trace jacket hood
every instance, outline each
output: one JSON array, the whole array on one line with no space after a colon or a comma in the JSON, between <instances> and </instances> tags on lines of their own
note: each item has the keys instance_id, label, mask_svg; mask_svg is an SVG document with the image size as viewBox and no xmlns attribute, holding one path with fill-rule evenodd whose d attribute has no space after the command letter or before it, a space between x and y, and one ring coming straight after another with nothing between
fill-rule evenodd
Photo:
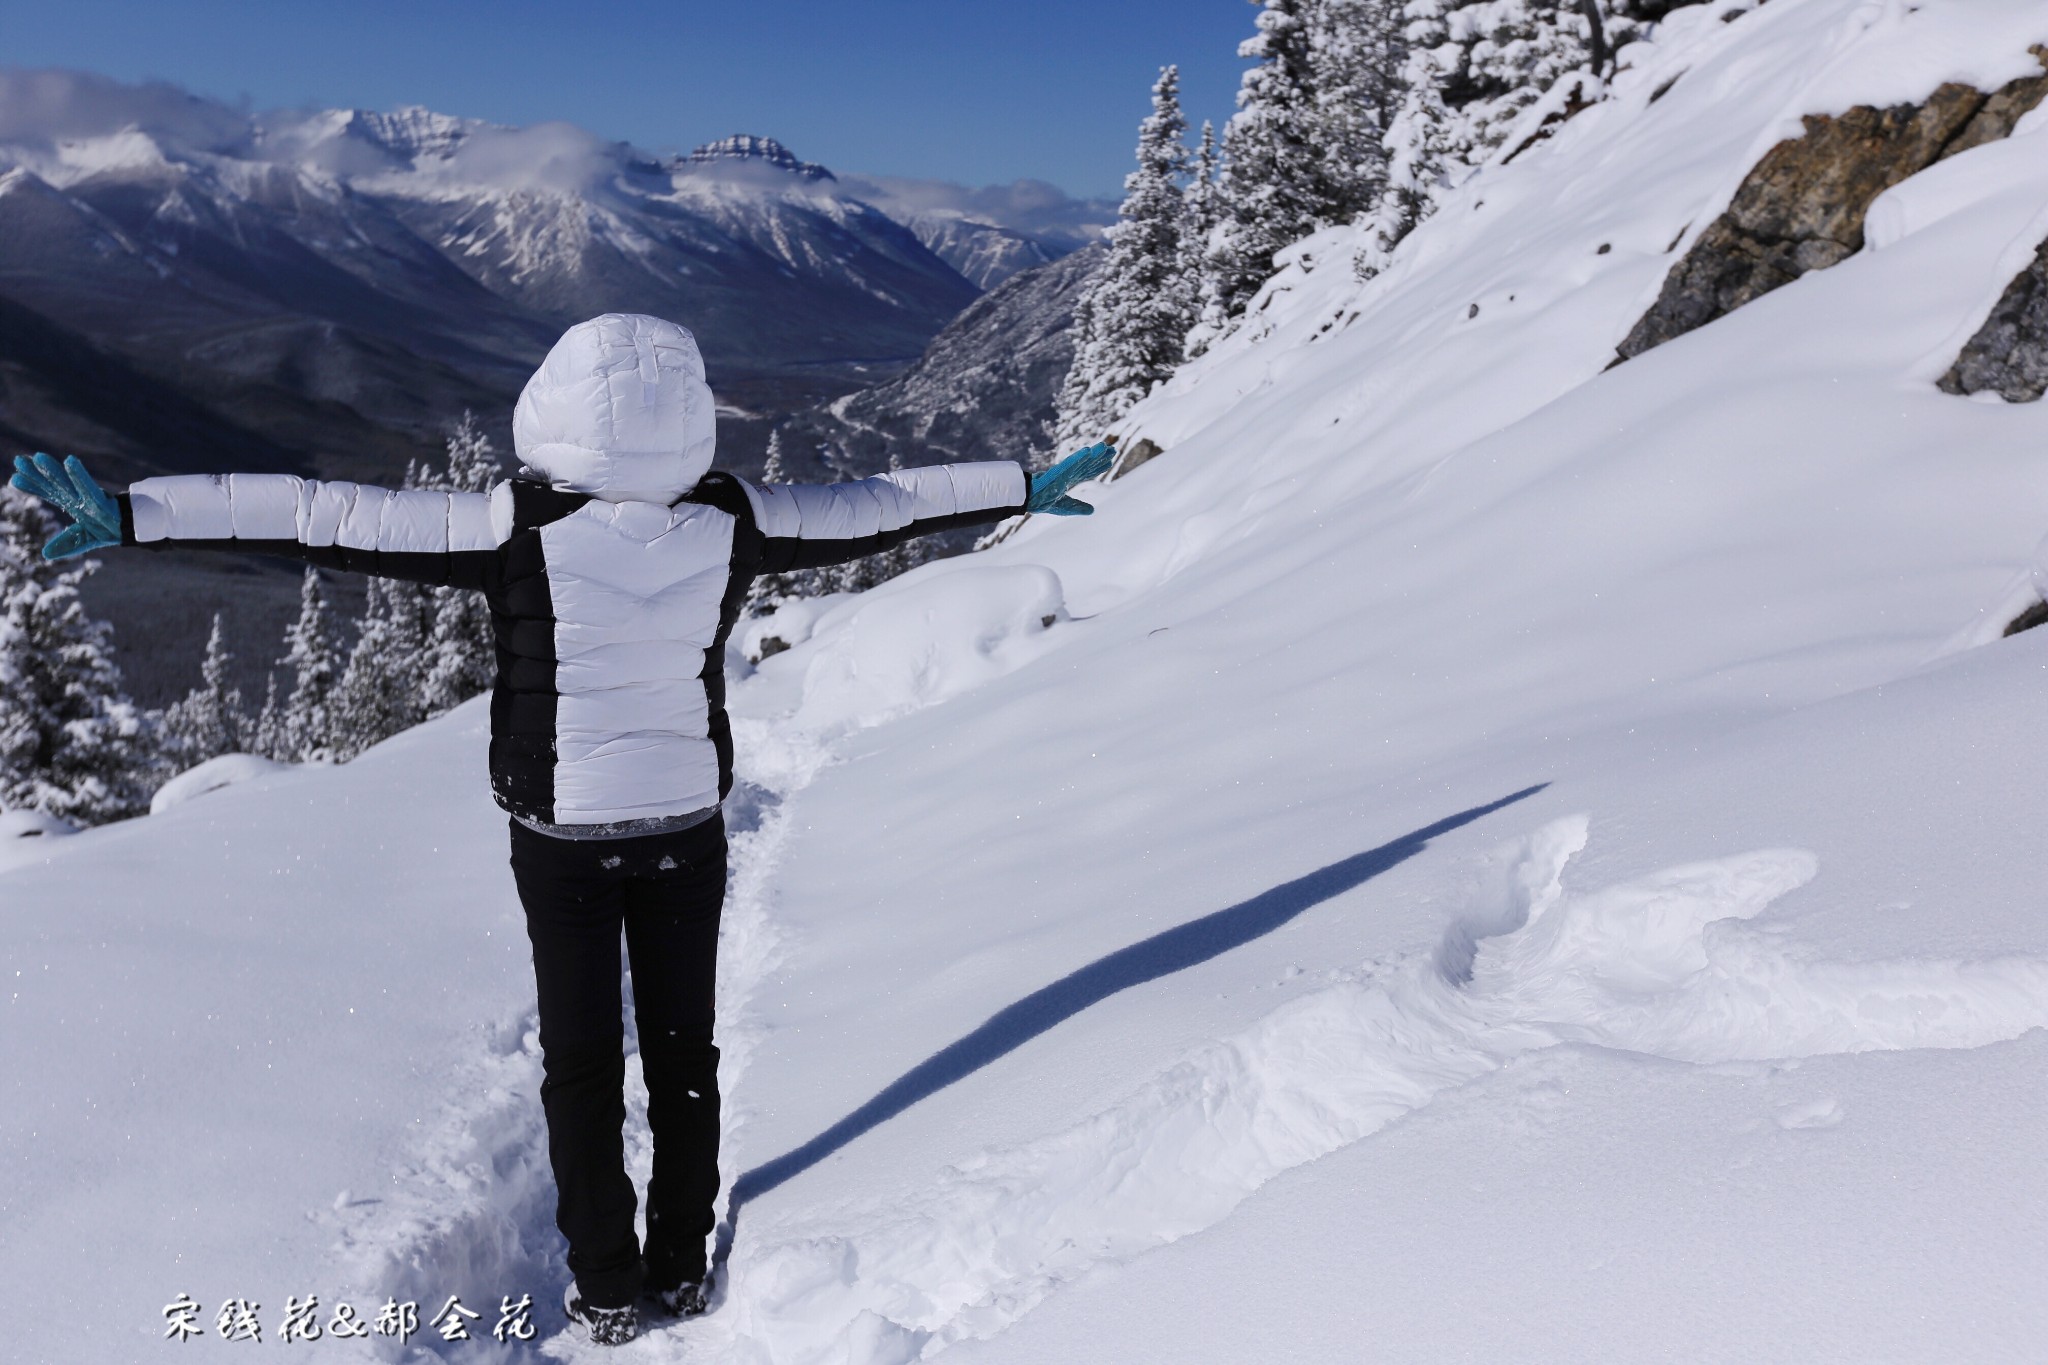
<instances>
[{"instance_id":1,"label":"jacket hood","mask_svg":"<svg viewBox=\"0 0 2048 1365\"><path fill-rule=\"evenodd\" d=\"M680 325L647 315L607 314L571 327L556 343L521 393L513 418L514 447L520 460L558 488L587 493L608 501L673 502L691 490L711 466L715 442L715 408L694 335Z\"/></svg>"}]
</instances>

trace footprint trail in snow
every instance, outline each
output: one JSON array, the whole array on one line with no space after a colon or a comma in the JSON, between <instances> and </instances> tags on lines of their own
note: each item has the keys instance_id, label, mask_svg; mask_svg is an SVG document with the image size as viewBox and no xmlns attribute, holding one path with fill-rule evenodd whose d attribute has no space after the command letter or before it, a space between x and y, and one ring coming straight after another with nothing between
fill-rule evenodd
<instances>
[{"instance_id":1,"label":"footprint trail in snow","mask_svg":"<svg viewBox=\"0 0 2048 1365\"><path fill-rule=\"evenodd\" d=\"M423 1330L403 1344L381 1339L371 1345L380 1358L408 1361L492 1362L531 1359L536 1343L549 1358L618 1360L618 1352L585 1346L561 1332L560 1289L569 1279L562 1241L554 1225L555 1187L548 1165L546 1131L538 1093L542 1072L536 1013L530 1005L483 1032L481 1055L447 1087L454 1098L394 1170L390 1186L362 1199L343 1191L327 1220L335 1229L338 1284L358 1299L415 1301L424 1317L454 1288L463 1291L465 1304L496 1305L500 1286L533 1294L537 1342L501 1344L479 1336L450 1344ZM785 830L785 816L771 790L743 783L727 803L731 866L719 960L721 1087L728 1098L737 1091L758 1033L746 1025L747 993L771 970L781 945L766 905ZM628 978L624 1022L627 1034L626 1161L635 1185L643 1190L651 1170L651 1153ZM652 1323L648 1359L673 1360L682 1341L692 1349L730 1340L712 1317L667 1335ZM776 751L774 772L790 790L800 787L823 758L811 745ZM727 1101L722 1187L731 1189L745 1107Z\"/></svg>"},{"instance_id":2,"label":"footprint trail in snow","mask_svg":"<svg viewBox=\"0 0 2048 1365\"><path fill-rule=\"evenodd\" d=\"M1542 1047L1581 1042L1700 1064L1901 1048L1968 1048L2008 1039L2048 1023L2048 960L2015 957L1972 962L1907 959L1852 964L1803 960L1749 921L1816 874L1816 858L1800 850L1769 850L1679 867L1599 892L1567 893L1562 874L1587 841L1588 820L1577 816L1547 825L1515 847L1496 903L1452 926L1434 949L1288 1003L1242 1033L1200 1049L1109 1110L1032 1143L987 1153L941 1173L923 1196L834 1214L831 1224L734 1250L733 1289L715 1330L689 1342L731 1360L872 1362L887 1365L928 1357L954 1341L995 1335L1064 1283L1102 1262L1122 1261L1215 1224L1268 1179L1365 1137L1438 1096ZM1790 1125L1825 1124L1830 1116L1795 1114Z\"/></svg>"}]
</instances>

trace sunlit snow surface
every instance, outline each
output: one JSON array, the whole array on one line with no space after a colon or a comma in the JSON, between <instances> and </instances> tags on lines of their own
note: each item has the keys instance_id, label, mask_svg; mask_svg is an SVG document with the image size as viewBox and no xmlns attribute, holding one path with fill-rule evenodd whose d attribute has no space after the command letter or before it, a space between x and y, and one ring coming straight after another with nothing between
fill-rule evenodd
<instances>
[{"instance_id":1,"label":"sunlit snow surface","mask_svg":"<svg viewBox=\"0 0 2048 1365\"><path fill-rule=\"evenodd\" d=\"M1897 188L1872 213L1872 249L1611 372L1601 372L1675 257L1796 115L2021 75L2048 22L2039 4L1775 0L1750 14L1682 10L1601 105L1454 193L1381 279L1356 286L1342 232L1309 242L1256 321L1130 419L1169 453L1092 497L1102 508L785 623L787 649L734 684L744 785L721 974L731 1183L744 1195L714 1312L617 1354L546 1341L561 1358L718 1361L1775 1360L2033 1360L2046 1343L2048 921L2041 816L2048 631L1994 643L2048 520L2048 407L1957 400L1931 385L2048 225L2048 114ZM9 1015L0 1035L0 1260L10 1357L245 1359L256 1347L159 1341L171 1299L258 1298L270 1338L289 1295L475 1307L531 1291L551 1337L562 1274L538 1116L527 950L482 772L484 712L475 705L334 770L298 769L206 794L143 822L65 838L0 876ZM489 1359L422 1333L411 1349Z\"/></svg>"}]
</instances>

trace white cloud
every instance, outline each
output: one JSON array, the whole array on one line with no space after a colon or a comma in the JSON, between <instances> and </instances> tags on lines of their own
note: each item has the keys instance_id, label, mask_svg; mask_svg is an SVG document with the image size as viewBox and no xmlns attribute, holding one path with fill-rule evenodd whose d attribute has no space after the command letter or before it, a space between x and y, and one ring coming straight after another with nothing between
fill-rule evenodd
<instances>
[{"instance_id":1,"label":"white cloud","mask_svg":"<svg viewBox=\"0 0 2048 1365\"><path fill-rule=\"evenodd\" d=\"M852 174L839 176L839 186L848 193L873 204L899 219L924 214L972 219L1046 239L1063 240L1075 246L1098 239L1104 227L1115 220L1117 205L1111 200L1075 199L1055 185L1035 179L1020 179L1005 185L971 187L944 181Z\"/></svg>"},{"instance_id":2,"label":"white cloud","mask_svg":"<svg viewBox=\"0 0 2048 1365\"><path fill-rule=\"evenodd\" d=\"M0 68L0 142L48 149L63 140L103 136L135 127L162 143L199 151L222 152L243 149L249 141L252 125L248 113L194 95L162 81L128 85L92 73L49 69Z\"/></svg>"},{"instance_id":3,"label":"white cloud","mask_svg":"<svg viewBox=\"0 0 2048 1365\"><path fill-rule=\"evenodd\" d=\"M563 122L548 122L521 128L478 127L460 142L449 161L452 174L464 181L511 188L533 188L575 193L584 191L617 168L620 148L575 125Z\"/></svg>"}]
</instances>

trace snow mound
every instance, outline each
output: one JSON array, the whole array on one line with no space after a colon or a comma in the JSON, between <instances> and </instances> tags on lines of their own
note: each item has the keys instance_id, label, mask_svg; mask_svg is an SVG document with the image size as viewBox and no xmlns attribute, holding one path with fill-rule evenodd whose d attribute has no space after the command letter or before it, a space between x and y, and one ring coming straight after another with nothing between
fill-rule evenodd
<instances>
[{"instance_id":1,"label":"snow mound","mask_svg":"<svg viewBox=\"0 0 2048 1365\"><path fill-rule=\"evenodd\" d=\"M757 663L810 639L819 620L848 599L849 594L833 593L781 602L772 613L742 619L729 642L748 662Z\"/></svg>"},{"instance_id":2,"label":"snow mound","mask_svg":"<svg viewBox=\"0 0 2048 1365\"><path fill-rule=\"evenodd\" d=\"M970 565L940 573L913 571L862 595L840 602L816 618L799 646L763 661L761 671L770 686L799 679L800 695L787 722L818 737L843 734L945 701L1017 668L1041 652L1039 639L1066 613L1059 576L1040 565L986 566ZM779 623L783 609L766 620Z\"/></svg>"},{"instance_id":3,"label":"snow mound","mask_svg":"<svg viewBox=\"0 0 2048 1365\"><path fill-rule=\"evenodd\" d=\"M254 754L234 753L217 756L201 763L171 779L160 787L151 800L150 814L159 814L226 787L288 770L290 766Z\"/></svg>"}]
</instances>

